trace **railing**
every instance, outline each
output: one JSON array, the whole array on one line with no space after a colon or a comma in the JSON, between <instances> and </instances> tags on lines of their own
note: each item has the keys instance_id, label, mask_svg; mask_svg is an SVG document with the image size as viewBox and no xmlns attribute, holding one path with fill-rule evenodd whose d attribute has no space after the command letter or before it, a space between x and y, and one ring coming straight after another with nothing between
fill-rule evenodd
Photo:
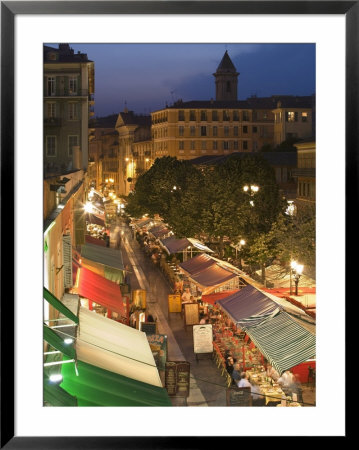
<instances>
[{"instance_id":1,"label":"railing","mask_svg":"<svg viewBox=\"0 0 359 450\"><path fill-rule=\"evenodd\" d=\"M62 120L61 118L49 117L44 119L44 125L47 126L61 126L62 124Z\"/></svg>"}]
</instances>

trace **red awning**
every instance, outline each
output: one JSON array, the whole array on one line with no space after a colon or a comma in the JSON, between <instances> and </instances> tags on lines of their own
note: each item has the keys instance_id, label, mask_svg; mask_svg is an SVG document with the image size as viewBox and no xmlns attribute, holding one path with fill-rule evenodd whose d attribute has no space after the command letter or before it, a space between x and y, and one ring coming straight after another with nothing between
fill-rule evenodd
<instances>
[{"instance_id":1,"label":"red awning","mask_svg":"<svg viewBox=\"0 0 359 450\"><path fill-rule=\"evenodd\" d=\"M98 245L106 247L106 241L104 239L100 239L93 237L89 235L85 235L85 241L86 243Z\"/></svg>"},{"instance_id":2,"label":"red awning","mask_svg":"<svg viewBox=\"0 0 359 450\"><path fill-rule=\"evenodd\" d=\"M214 305L216 301L224 298L239 291L238 289L234 289L236 290L231 290L215 293L210 294L206 295L202 295L201 300L206 303L208 303Z\"/></svg>"},{"instance_id":3,"label":"red awning","mask_svg":"<svg viewBox=\"0 0 359 450\"><path fill-rule=\"evenodd\" d=\"M125 315L123 301L120 287L115 283L83 267L78 268L78 294L98 304L122 315Z\"/></svg>"}]
</instances>

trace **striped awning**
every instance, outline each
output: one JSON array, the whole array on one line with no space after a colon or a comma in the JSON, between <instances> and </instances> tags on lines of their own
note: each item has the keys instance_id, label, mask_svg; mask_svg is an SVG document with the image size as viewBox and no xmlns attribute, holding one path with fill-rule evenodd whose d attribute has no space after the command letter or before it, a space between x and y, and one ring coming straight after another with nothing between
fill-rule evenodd
<instances>
[{"instance_id":1,"label":"striped awning","mask_svg":"<svg viewBox=\"0 0 359 450\"><path fill-rule=\"evenodd\" d=\"M244 327L245 332L247 333L255 345L280 374L303 362L315 357L316 353L316 340L315 336L300 325L295 321L285 312L281 311L279 314L255 327Z\"/></svg>"}]
</instances>

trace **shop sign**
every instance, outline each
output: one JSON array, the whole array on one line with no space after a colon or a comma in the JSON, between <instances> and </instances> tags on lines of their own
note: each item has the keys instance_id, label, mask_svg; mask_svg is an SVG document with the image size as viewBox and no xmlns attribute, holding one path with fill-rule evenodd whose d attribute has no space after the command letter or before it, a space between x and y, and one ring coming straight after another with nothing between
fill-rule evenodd
<instances>
[{"instance_id":1,"label":"shop sign","mask_svg":"<svg viewBox=\"0 0 359 450\"><path fill-rule=\"evenodd\" d=\"M146 309L146 291L141 289L137 289L132 291L132 302L135 307L138 307L144 310Z\"/></svg>"},{"instance_id":2,"label":"shop sign","mask_svg":"<svg viewBox=\"0 0 359 450\"><path fill-rule=\"evenodd\" d=\"M252 406L252 402L251 389L250 387L245 387L241 388L237 387L232 387L227 389L226 394L226 402L227 406Z\"/></svg>"},{"instance_id":3,"label":"shop sign","mask_svg":"<svg viewBox=\"0 0 359 450\"><path fill-rule=\"evenodd\" d=\"M190 389L190 363L186 361L177 361L179 362L167 361L165 367L165 387L167 391L169 396L188 397Z\"/></svg>"},{"instance_id":4,"label":"shop sign","mask_svg":"<svg viewBox=\"0 0 359 450\"><path fill-rule=\"evenodd\" d=\"M172 294L168 295L168 309L169 313L172 313L181 312L182 305L181 300L181 296L178 294Z\"/></svg>"},{"instance_id":5,"label":"shop sign","mask_svg":"<svg viewBox=\"0 0 359 450\"><path fill-rule=\"evenodd\" d=\"M146 335L150 335L158 333L157 332L157 326L156 322L140 322L140 331L145 332Z\"/></svg>"},{"instance_id":6,"label":"shop sign","mask_svg":"<svg viewBox=\"0 0 359 450\"><path fill-rule=\"evenodd\" d=\"M167 335L159 334L150 334L152 335L147 335L147 339L149 343L152 352L154 352L158 354L158 369L161 370L165 370L166 368L167 356Z\"/></svg>"},{"instance_id":7,"label":"shop sign","mask_svg":"<svg viewBox=\"0 0 359 450\"><path fill-rule=\"evenodd\" d=\"M199 304L197 303L185 303L184 305L185 325L194 325L199 323Z\"/></svg>"},{"instance_id":8,"label":"shop sign","mask_svg":"<svg viewBox=\"0 0 359 450\"><path fill-rule=\"evenodd\" d=\"M194 325L193 328L194 353L213 353L213 339L212 324L206 324L204 325Z\"/></svg>"}]
</instances>

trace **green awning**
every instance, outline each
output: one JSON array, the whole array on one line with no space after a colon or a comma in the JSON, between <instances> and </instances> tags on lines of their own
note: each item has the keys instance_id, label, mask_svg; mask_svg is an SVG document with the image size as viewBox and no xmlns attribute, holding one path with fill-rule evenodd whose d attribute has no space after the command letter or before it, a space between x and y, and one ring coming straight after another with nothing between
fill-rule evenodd
<instances>
[{"instance_id":1,"label":"green awning","mask_svg":"<svg viewBox=\"0 0 359 450\"><path fill-rule=\"evenodd\" d=\"M303 362L316 356L316 337L306 329L293 320L287 313L282 311L276 316L254 327L243 327L255 345L280 374Z\"/></svg>"},{"instance_id":2,"label":"green awning","mask_svg":"<svg viewBox=\"0 0 359 450\"><path fill-rule=\"evenodd\" d=\"M123 270L121 270L108 266L105 265L104 268L104 272L105 278L109 280L117 283L122 284L124 283L124 274Z\"/></svg>"},{"instance_id":3,"label":"green awning","mask_svg":"<svg viewBox=\"0 0 359 450\"><path fill-rule=\"evenodd\" d=\"M44 324L43 329L43 339L47 342L53 347L57 350L61 351L64 355L68 356L71 359L76 359L76 352L72 344L65 344L63 339L50 328Z\"/></svg>"},{"instance_id":4,"label":"green awning","mask_svg":"<svg viewBox=\"0 0 359 450\"><path fill-rule=\"evenodd\" d=\"M58 385L50 383L48 379L44 379L44 402L46 407L48 403L48 405L53 406L77 406L77 398L71 395Z\"/></svg>"},{"instance_id":5,"label":"green awning","mask_svg":"<svg viewBox=\"0 0 359 450\"><path fill-rule=\"evenodd\" d=\"M76 397L78 402L78 406L172 406L171 402L165 389L160 387L140 382L80 361L78 361L78 376L76 376L75 370L73 364L63 364L61 369L63 378L61 385L69 394Z\"/></svg>"},{"instance_id":6,"label":"green awning","mask_svg":"<svg viewBox=\"0 0 359 450\"><path fill-rule=\"evenodd\" d=\"M77 324L79 323L79 320L77 316L71 311L46 288L44 286L43 291L43 296L53 307L64 315L71 320Z\"/></svg>"}]
</instances>

